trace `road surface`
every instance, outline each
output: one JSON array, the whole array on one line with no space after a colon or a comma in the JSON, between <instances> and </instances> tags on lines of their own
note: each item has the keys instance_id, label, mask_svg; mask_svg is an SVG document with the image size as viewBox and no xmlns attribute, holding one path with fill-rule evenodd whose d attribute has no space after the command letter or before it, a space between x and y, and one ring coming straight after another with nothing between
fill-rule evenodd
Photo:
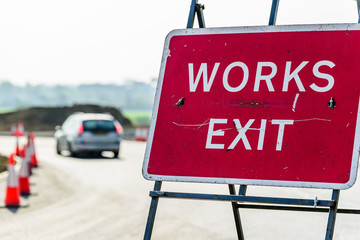
<instances>
[{"instance_id":1,"label":"road surface","mask_svg":"<svg viewBox=\"0 0 360 240\"><path fill-rule=\"evenodd\" d=\"M39 166L30 179L33 194L23 201L30 205L26 208L12 209L0 208L0 239L47 239L142 239L144 233L150 201L149 192L153 187L153 183L143 179L141 173L142 163L146 144L142 142L122 141L120 159L114 159L110 156L103 158L72 158L55 154L55 141L49 137L37 137L35 141ZM152 239L237 239L230 202L221 202L190 200L160 199ZM285 212L247 209L240 212L246 240L271 239L324 239L328 214L320 213ZM330 199L332 191L326 190L304 189L249 186L247 195L281 197ZM360 239L360 215L337 215L334 239ZM196 192L228 194L227 185L184 183L163 183L162 191ZM340 208L360 208L360 186L357 182L350 190L340 192ZM15 138L1 136L0 141L0 153L8 154L15 149ZM5 196L6 182L3 178L0 182L0 202Z\"/></svg>"}]
</instances>

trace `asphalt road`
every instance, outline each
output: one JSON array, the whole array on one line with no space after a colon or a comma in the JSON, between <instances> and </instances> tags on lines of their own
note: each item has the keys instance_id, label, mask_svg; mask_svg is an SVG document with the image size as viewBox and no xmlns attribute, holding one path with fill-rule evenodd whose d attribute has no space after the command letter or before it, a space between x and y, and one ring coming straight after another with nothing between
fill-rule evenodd
<instances>
[{"instance_id":1,"label":"asphalt road","mask_svg":"<svg viewBox=\"0 0 360 240\"><path fill-rule=\"evenodd\" d=\"M145 146L144 142L122 141L120 159L112 159L110 155L104 158L73 158L55 155L55 141L51 138L37 137L35 143L40 167L35 170L31 179L32 195L22 201L30 206L26 208L12 209L0 208L0 239L133 239L142 239L144 233L150 201L149 192L153 187L153 183L142 179L141 170ZM152 239L236 239L236 232L230 202L221 202L190 200L160 199ZM267 210L240 210L246 239L324 239L328 214L320 213L268 211ZM281 197L330 199L331 191L327 190L303 189L249 186L247 195ZM338 214L334 239L360 239L360 215L343 215ZM226 185L183 183L163 183L163 191L195 192L228 194ZM360 186L357 182L350 190L342 191L340 195L340 208L360 208ZM15 139L11 137L0 137L0 153L8 154L15 149ZM5 196L5 181L3 178L0 182L0 202Z\"/></svg>"}]
</instances>

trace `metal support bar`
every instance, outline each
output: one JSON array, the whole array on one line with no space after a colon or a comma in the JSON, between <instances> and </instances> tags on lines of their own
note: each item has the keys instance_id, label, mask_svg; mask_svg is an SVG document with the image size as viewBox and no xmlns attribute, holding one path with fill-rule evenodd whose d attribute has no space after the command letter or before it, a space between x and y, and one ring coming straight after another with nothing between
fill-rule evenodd
<instances>
[{"instance_id":1,"label":"metal support bar","mask_svg":"<svg viewBox=\"0 0 360 240\"><path fill-rule=\"evenodd\" d=\"M195 14L197 14L197 17L200 29L201 28L205 28L205 24L204 17L203 13L204 5L198 3L198 0L192 0L191 7L190 5L190 10L187 24L187 28L193 28L194 23L195 19Z\"/></svg>"},{"instance_id":2,"label":"metal support bar","mask_svg":"<svg viewBox=\"0 0 360 240\"><path fill-rule=\"evenodd\" d=\"M188 17L187 28L193 28L195 17L195 7L197 3L197 0L192 0L192 2L190 8L189 16Z\"/></svg>"},{"instance_id":3,"label":"metal support bar","mask_svg":"<svg viewBox=\"0 0 360 240\"><path fill-rule=\"evenodd\" d=\"M155 191L151 191L150 194L151 197L179 198L190 199L198 199L213 200L222 201L245 202L250 202L261 203L276 204L295 205L314 206L314 199L301 199L283 198L263 197L249 196L229 195L207 194L189 193L169 192ZM317 200L317 206L330 207L334 206L334 200Z\"/></svg>"},{"instance_id":4,"label":"metal support bar","mask_svg":"<svg viewBox=\"0 0 360 240\"><path fill-rule=\"evenodd\" d=\"M246 195L247 185L240 185L239 192L238 196L239 195L245 196Z\"/></svg>"},{"instance_id":5,"label":"metal support bar","mask_svg":"<svg viewBox=\"0 0 360 240\"><path fill-rule=\"evenodd\" d=\"M149 211L146 227L144 236L144 240L150 240L151 238L156 213L159 197L153 196L152 197L152 198ZM154 185L154 191L160 191L161 189L162 182L160 181L156 181Z\"/></svg>"},{"instance_id":6,"label":"metal support bar","mask_svg":"<svg viewBox=\"0 0 360 240\"><path fill-rule=\"evenodd\" d=\"M276 23L277 14L278 10L279 2L281 0L273 0L272 3L271 11L269 21L269 25L275 25Z\"/></svg>"},{"instance_id":7,"label":"metal support bar","mask_svg":"<svg viewBox=\"0 0 360 240\"><path fill-rule=\"evenodd\" d=\"M322 212L327 213L329 212L329 208L322 208L316 207L318 208L310 207L302 207L290 206L270 205L249 204L243 204L237 203L236 206L237 208L252 209L270 210L274 210L293 211L312 212Z\"/></svg>"},{"instance_id":8,"label":"metal support bar","mask_svg":"<svg viewBox=\"0 0 360 240\"><path fill-rule=\"evenodd\" d=\"M319 208L320 207L313 208L315 207L304 207L288 206L272 205L268 205L248 204L243 204L237 203L236 206L238 208L251 209L272 210L296 211L307 212L312 212L329 213L329 208L323 208L325 207ZM337 214L360 214L360 210L358 209L337 209Z\"/></svg>"},{"instance_id":9,"label":"metal support bar","mask_svg":"<svg viewBox=\"0 0 360 240\"><path fill-rule=\"evenodd\" d=\"M243 230L242 227L239 210L238 210L236 202L231 202L232 206L234 217L236 227L238 238L240 240L244 240ZM233 184L229 184L228 187L229 187L229 191L231 195L235 195L236 193L235 186Z\"/></svg>"},{"instance_id":10,"label":"metal support bar","mask_svg":"<svg viewBox=\"0 0 360 240\"><path fill-rule=\"evenodd\" d=\"M357 7L359 16L358 19L358 23L360 23L360 0L357 0Z\"/></svg>"},{"instance_id":11,"label":"metal support bar","mask_svg":"<svg viewBox=\"0 0 360 240\"><path fill-rule=\"evenodd\" d=\"M205 23L204 16L203 12L204 6L203 4L196 4L195 7L198 19L199 27L201 28L205 28Z\"/></svg>"},{"instance_id":12,"label":"metal support bar","mask_svg":"<svg viewBox=\"0 0 360 240\"><path fill-rule=\"evenodd\" d=\"M336 216L338 204L340 192L340 190L333 190L332 197L332 201L334 201L334 204L331 208L330 206L330 210L328 218L328 222L327 227L325 240L332 240L333 238L333 236L335 225Z\"/></svg>"}]
</instances>

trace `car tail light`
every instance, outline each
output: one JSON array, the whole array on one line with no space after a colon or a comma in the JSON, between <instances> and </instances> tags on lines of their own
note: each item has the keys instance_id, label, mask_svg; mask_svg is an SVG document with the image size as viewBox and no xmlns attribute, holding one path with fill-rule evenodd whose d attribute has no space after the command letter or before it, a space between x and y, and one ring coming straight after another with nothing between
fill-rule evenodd
<instances>
[{"instance_id":1,"label":"car tail light","mask_svg":"<svg viewBox=\"0 0 360 240\"><path fill-rule=\"evenodd\" d=\"M122 134L123 133L123 129L121 125L118 123L115 124L116 130L116 131L118 134Z\"/></svg>"},{"instance_id":2,"label":"car tail light","mask_svg":"<svg viewBox=\"0 0 360 240\"><path fill-rule=\"evenodd\" d=\"M78 129L78 133L79 135L83 133L84 132L84 128L83 124L81 124Z\"/></svg>"}]
</instances>

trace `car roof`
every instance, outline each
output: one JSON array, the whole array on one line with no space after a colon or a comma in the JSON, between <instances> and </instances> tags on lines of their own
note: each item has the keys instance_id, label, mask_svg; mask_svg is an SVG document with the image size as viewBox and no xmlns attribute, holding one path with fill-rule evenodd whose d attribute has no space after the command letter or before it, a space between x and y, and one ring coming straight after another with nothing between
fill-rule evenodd
<instances>
[{"instance_id":1,"label":"car roof","mask_svg":"<svg viewBox=\"0 0 360 240\"><path fill-rule=\"evenodd\" d=\"M114 119L114 118L111 114L105 113L86 113L78 112L73 114L72 113L71 117L75 117L80 119L83 120L108 120L113 121Z\"/></svg>"}]
</instances>

